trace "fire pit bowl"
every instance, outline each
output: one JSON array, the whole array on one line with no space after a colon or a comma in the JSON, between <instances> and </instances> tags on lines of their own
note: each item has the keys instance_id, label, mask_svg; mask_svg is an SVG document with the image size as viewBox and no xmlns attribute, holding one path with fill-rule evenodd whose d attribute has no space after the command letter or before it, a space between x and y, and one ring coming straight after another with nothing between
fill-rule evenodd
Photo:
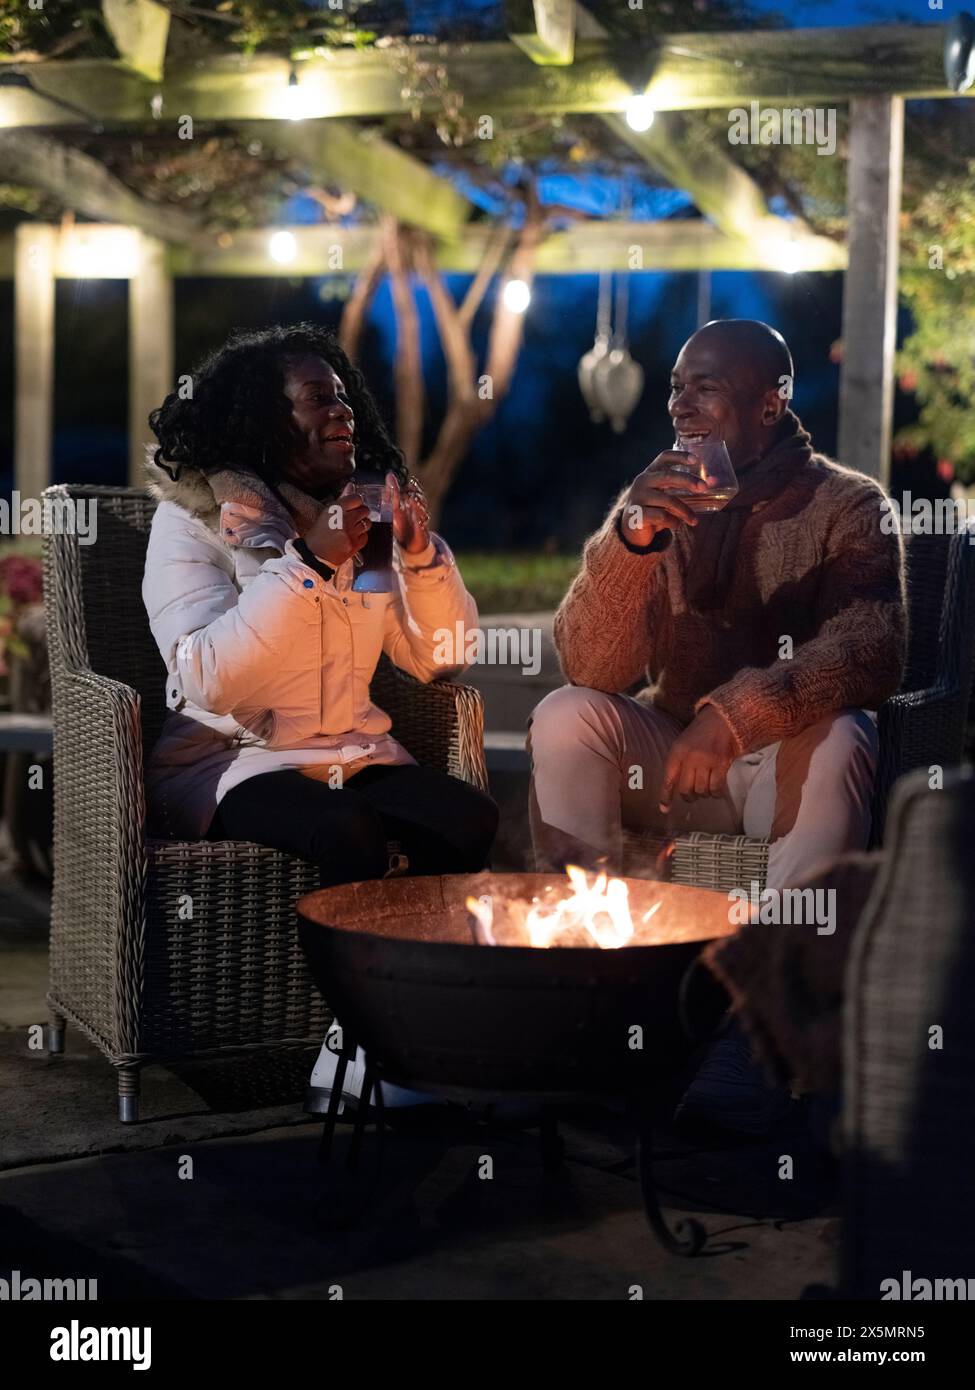
<instances>
[{"instance_id":1,"label":"fire pit bowl","mask_svg":"<svg viewBox=\"0 0 975 1390\"><path fill-rule=\"evenodd\" d=\"M561 875L483 874L359 882L305 894L297 903L300 938L312 975L349 1038L361 1045L384 1077L398 1084L463 1099L474 1093L531 1096L549 1103L582 1095L624 1094L679 1065L690 1045L681 1023L679 1000L682 979L706 942L733 933L725 894L670 884L625 879L636 930L631 943L614 949L590 945L484 945L474 942L467 898L528 901L568 887Z\"/></svg>"}]
</instances>

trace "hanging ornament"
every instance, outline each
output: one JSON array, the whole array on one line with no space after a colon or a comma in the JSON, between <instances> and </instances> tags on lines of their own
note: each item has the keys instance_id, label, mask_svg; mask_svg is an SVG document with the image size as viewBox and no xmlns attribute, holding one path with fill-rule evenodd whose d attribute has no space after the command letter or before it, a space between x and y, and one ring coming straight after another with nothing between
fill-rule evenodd
<instances>
[{"instance_id":1,"label":"hanging ornament","mask_svg":"<svg viewBox=\"0 0 975 1390\"><path fill-rule=\"evenodd\" d=\"M617 281L616 320L609 350L597 362L593 371L593 388L600 408L609 419L613 432L622 433L643 392L644 372L640 364L633 359L627 347L626 337L629 283L624 274Z\"/></svg>"},{"instance_id":2,"label":"hanging ornament","mask_svg":"<svg viewBox=\"0 0 975 1390\"><path fill-rule=\"evenodd\" d=\"M606 417L596 395L594 383L594 373L597 365L608 353L610 345L610 316L611 276L606 272L600 272L594 345L583 356L578 365L578 380L581 393L589 410L593 423L599 423Z\"/></svg>"}]
</instances>

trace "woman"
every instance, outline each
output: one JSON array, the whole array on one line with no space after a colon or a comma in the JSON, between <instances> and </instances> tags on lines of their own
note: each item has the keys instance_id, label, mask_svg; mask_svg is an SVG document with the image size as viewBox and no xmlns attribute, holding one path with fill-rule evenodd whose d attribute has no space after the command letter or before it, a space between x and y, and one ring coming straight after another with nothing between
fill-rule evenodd
<instances>
[{"instance_id":1,"label":"woman","mask_svg":"<svg viewBox=\"0 0 975 1390\"><path fill-rule=\"evenodd\" d=\"M389 439L365 383L328 330L306 323L233 334L149 419L160 445L146 462L151 492L159 499L150 534L142 592L152 631L167 667L167 720L147 765L146 787L151 829L166 836L250 840L317 862L323 886L406 871L420 875L483 869L498 821L494 801L460 780L418 765L389 732L391 720L369 699L369 686L381 653L423 682L464 668L462 652L452 668L437 660L436 631L476 625L478 615L447 545L430 529L424 496ZM355 559L370 531L369 513L353 487L357 467L386 473L394 495L394 593L355 592ZM336 1060L326 1045L312 1078L315 1109L326 1101Z\"/></svg>"}]
</instances>

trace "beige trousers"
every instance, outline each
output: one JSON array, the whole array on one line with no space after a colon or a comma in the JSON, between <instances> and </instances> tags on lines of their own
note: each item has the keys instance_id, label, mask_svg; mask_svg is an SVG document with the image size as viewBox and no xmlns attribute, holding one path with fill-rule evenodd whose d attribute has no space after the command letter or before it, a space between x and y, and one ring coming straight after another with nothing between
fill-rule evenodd
<instances>
[{"instance_id":1,"label":"beige trousers","mask_svg":"<svg viewBox=\"0 0 975 1390\"><path fill-rule=\"evenodd\" d=\"M602 858L612 871L621 871L623 829L646 829L669 835L694 830L771 839L767 887L791 888L836 854L867 848L871 820L870 809L877 754L877 734L873 716L859 709L843 709L824 717L795 736L737 759L730 767L725 795L686 801L675 795L666 819L659 812L659 791L669 749L683 728L677 720L626 696L567 686L550 693L533 711L528 746L533 765L530 818L537 869L556 873L569 861L592 867Z\"/></svg>"}]
</instances>

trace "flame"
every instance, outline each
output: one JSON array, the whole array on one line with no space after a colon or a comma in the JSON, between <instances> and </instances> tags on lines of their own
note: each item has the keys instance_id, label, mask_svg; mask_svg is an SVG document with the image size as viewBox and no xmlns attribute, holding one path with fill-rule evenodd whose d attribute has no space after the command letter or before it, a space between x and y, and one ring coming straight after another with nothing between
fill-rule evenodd
<instances>
[{"instance_id":1,"label":"flame","mask_svg":"<svg viewBox=\"0 0 975 1390\"><path fill-rule=\"evenodd\" d=\"M559 943L559 939L568 932L584 930L597 947L614 950L628 944L636 932L629 905L627 883L623 879L609 878L604 871L598 872L592 885L585 870L570 864L566 869L572 892L552 902L544 902L535 897L530 905L509 901L504 904L507 914L513 916L533 947L546 948ZM466 906L471 916L474 939L481 944L496 944L494 933L494 903L489 895L481 898L467 897ZM662 904L657 903L644 914L642 922L649 920Z\"/></svg>"}]
</instances>

